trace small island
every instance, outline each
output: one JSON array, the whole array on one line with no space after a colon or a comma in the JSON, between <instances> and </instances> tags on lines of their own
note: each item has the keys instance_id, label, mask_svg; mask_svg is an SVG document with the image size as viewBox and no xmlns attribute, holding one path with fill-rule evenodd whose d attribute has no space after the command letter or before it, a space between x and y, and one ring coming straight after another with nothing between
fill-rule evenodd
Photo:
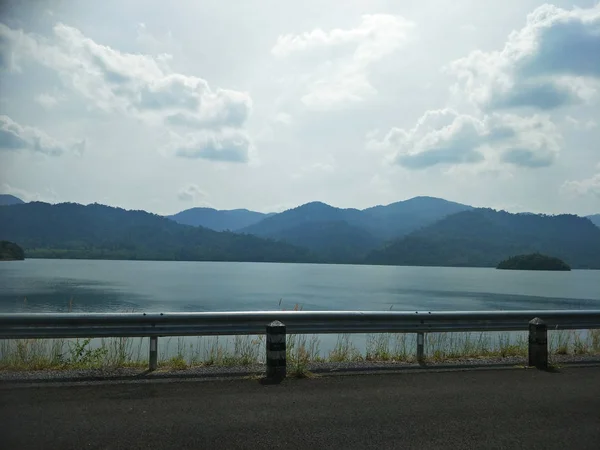
<instances>
[{"instance_id":1,"label":"small island","mask_svg":"<svg viewBox=\"0 0 600 450\"><path fill-rule=\"evenodd\" d=\"M496 269L517 270L535 270L558 271L569 271L571 270L570 266L560 259L555 257L548 256L537 253L532 254L519 255L511 257L499 263Z\"/></svg>"},{"instance_id":2,"label":"small island","mask_svg":"<svg viewBox=\"0 0 600 450\"><path fill-rule=\"evenodd\" d=\"M12 242L8 241L0 241L0 261L5 261L24 260L24 253L23 249L16 244Z\"/></svg>"}]
</instances>

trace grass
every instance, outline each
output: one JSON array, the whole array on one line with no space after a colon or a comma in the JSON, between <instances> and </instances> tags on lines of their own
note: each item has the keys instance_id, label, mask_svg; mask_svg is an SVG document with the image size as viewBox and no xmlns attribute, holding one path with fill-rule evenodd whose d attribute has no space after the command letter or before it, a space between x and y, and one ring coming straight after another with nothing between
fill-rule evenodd
<instances>
[{"instance_id":1,"label":"grass","mask_svg":"<svg viewBox=\"0 0 600 450\"><path fill-rule=\"evenodd\" d=\"M44 339L0 340L0 370L86 369L131 367L144 368L148 365L148 338L106 338L102 339ZM345 363L365 361L387 361L412 363L416 360L416 335L400 333L367 334L364 348L358 348L351 334L340 334L327 352L321 351L321 341L318 335L300 335L288 334L286 352L288 376L299 377L310 376L309 368L311 364L321 362ZM246 336L218 337L177 338L163 338L159 340L159 368L170 370L183 370L190 367L207 366L251 366L265 362L265 336ZM527 333L482 333L427 333L425 342L426 360L436 362L469 359L527 357ZM577 331L549 330L549 352L551 356L558 355L600 355L600 330L589 330L583 333ZM68 302L68 311L73 310L73 298ZM302 310L302 305L295 304L292 309L296 311Z\"/></svg>"},{"instance_id":2,"label":"grass","mask_svg":"<svg viewBox=\"0 0 600 450\"><path fill-rule=\"evenodd\" d=\"M292 335L287 336L286 343L286 367L288 376L299 378L307 377L311 375L308 366L311 362L321 361L320 350L320 342L318 336L312 335Z\"/></svg>"},{"instance_id":3,"label":"grass","mask_svg":"<svg viewBox=\"0 0 600 450\"><path fill-rule=\"evenodd\" d=\"M147 367L147 338L107 338L98 340L86 339L69 340L61 339L48 339L0 340L0 370L16 370L80 369L131 367ZM415 362L416 339L414 334L383 334L367 334L364 350L358 348L349 334L338 335L335 343L328 352L322 352L320 337L315 335L288 335L286 356L289 376L301 377L309 375L309 365L316 362L336 362L382 361ZM159 341L159 368L181 370L191 367L204 366L249 366L264 363L265 344L263 336L236 336L230 339L218 337L178 338L164 338ZM426 335L425 347L427 360L434 362L468 359L527 357L527 333L483 333L431 333ZM600 330L590 330L585 333L561 330L549 332L549 355L600 355Z\"/></svg>"}]
</instances>

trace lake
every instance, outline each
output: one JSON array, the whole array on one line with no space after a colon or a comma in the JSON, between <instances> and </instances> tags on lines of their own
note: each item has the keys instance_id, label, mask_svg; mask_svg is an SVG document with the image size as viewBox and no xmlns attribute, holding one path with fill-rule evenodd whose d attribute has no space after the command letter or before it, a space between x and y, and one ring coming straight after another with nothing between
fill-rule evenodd
<instances>
[{"instance_id":1,"label":"lake","mask_svg":"<svg viewBox=\"0 0 600 450\"><path fill-rule=\"evenodd\" d=\"M451 268L255 263L70 260L31 260L0 263L0 312L177 312L292 309L297 304L305 310L506 310L531 309L600 309L600 271L576 270L569 272L502 271L489 268Z\"/></svg>"}]
</instances>

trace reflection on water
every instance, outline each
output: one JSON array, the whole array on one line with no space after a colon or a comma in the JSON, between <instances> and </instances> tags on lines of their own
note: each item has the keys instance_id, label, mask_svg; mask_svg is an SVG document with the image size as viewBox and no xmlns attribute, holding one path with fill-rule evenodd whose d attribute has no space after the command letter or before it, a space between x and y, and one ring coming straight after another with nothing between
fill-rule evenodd
<instances>
[{"instance_id":1,"label":"reflection on water","mask_svg":"<svg viewBox=\"0 0 600 450\"><path fill-rule=\"evenodd\" d=\"M307 310L495 310L522 309L600 309L600 273L596 271L544 272L498 271L494 269L468 268L396 267L331 265L244 263L45 260L27 260L0 263L0 312L48 312L205 311L293 309L296 304Z\"/></svg>"}]
</instances>

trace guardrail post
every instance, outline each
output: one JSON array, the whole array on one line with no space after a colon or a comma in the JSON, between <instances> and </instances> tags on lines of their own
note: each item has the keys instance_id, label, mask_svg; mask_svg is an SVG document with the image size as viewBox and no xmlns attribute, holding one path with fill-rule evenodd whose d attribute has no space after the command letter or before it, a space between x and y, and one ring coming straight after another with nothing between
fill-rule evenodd
<instances>
[{"instance_id":1,"label":"guardrail post","mask_svg":"<svg viewBox=\"0 0 600 450\"><path fill-rule=\"evenodd\" d=\"M423 332L418 332L417 335L417 361L420 365L424 364L424 347L425 333Z\"/></svg>"},{"instance_id":2,"label":"guardrail post","mask_svg":"<svg viewBox=\"0 0 600 450\"><path fill-rule=\"evenodd\" d=\"M266 377L271 380L280 381L286 377L286 326L281 322L276 320L266 326Z\"/></svg>"},{"instance_id":3,"label":"guardrail post","mask_svg":"<svg viewBox=\"0 0 600 450\"><path fill-rule=\"evenodd\" d=\"M543 370L547 370L548 366L548 356L547 333L547 324L541 319L536 317L529 322L529 335L528 358L528 365Z\"/></svg>"},{"instance_id":4,"label":"guardrail post","mask_svg":"<svg viewBox=\"0 0 600 450\"><path fill-rule=\"evenodd\" d=\"M158 350L157 346L158 342L158 337L156 336L152 336L150 337L149 348L149 371L153 371L157 369L158 354Z\"/></svg>"}]
</instances>

